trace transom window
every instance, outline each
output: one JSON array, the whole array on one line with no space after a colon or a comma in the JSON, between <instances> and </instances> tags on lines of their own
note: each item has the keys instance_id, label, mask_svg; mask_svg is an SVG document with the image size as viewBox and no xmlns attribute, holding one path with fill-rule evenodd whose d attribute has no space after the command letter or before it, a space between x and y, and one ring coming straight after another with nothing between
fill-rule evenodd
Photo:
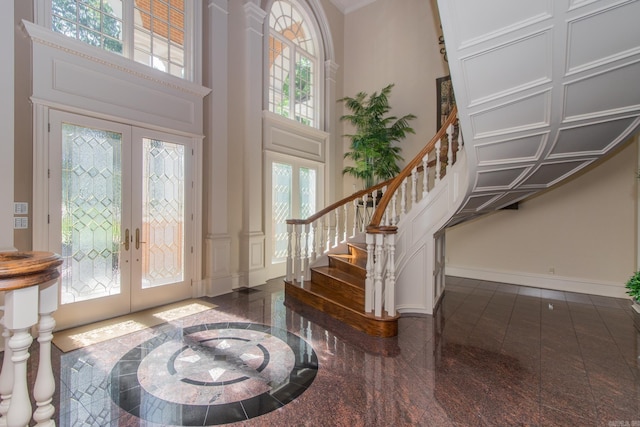
<instances>
[{"instance_id":1,"label":"transom window","mask_svg":"<svg viewBox=\"0 0 640 427\"><path fill-rule=\"evenodd\" d=\"M292 119L309 126L318 127L318 97L316 92L317 64L316 49L314 35L303 14L291 1L279 0L274 2L271 8L269 19L270 32L269 37L269 111Z\"/></svg>"},{"instance_id":2,"label":"transom window","mask_svg":"<svg viewBox=\"0 0 640 427\"><path fill-rule=\"evenodd\" d=\"M189 38L184 36L186 31L194 31L185 16L193 16L194 2L181 0L50 0L51 10L51 26L52 30L94 46L119 54L152 67L182 78L192 79L188 67L190 60L191 50L185 43Z\"/></svg>"}]
</instances>

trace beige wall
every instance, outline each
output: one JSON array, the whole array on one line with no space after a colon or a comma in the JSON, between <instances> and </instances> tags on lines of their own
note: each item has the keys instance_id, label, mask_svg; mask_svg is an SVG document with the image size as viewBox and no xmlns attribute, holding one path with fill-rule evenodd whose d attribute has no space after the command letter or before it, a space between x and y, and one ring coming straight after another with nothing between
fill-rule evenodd
<instances>
[{"instance_id":1,"label":"beige wall","mask_svg":"<svg viewBox=\"0 0 640 427\"><path fill-rule=\"evenodd\" d=\"M395 83L390 100L392 115L399 116L411 113L418 117L410 123L416 132L401 143L403 157L408 161L426 144L436 131L436 87L435 80L448 74L447 67L439 52L438 38L440 34L438 14L433 3L422 0L388 0L374 2L345 16L345 35L344 92L346 96L352 96L361 91L372 93L391 83ZM345 195L352 192L353 178L345 175L344 186ZM348 151L349 139L343 138L343 152Z\"/></svg>"},{"instance_id":2,"label":"beige wall","mask_svg":"<svg viewBox=\"0 0 640 427\"><path fill-rule=\"evenodd\" d=\"M31 93L30 49L30 41L24 34L20 28L20 22L24 19L31 21L33 16L33 1L21 1L15 0L15 7L16 30L15 45L15 125L14 182L14 200L18 202L29 202L29 228L25 230L14 230L14 245L19 250L32 250L32 200L33 170L32 166L33 156L33 143L32 110L29 98Z\"/></svg>"},{"instance_id":3,"label":"beige wall","mask_svg":"<svg viewBox=\"0 0 640 427\"><path fill-rule=\"evenodd\" d=\"M615 295L624 296L623 285L636 268L637 205L638 201L638 142L637 136L611 157L559 186L520 204L520 209L499 211L449 229L446 235L448 272L457 267L476 274L477 278L488 274L505 273L513 276L513 282L526 276L534 278L545 287L561 285L569 290L586 292L593 289L592 285L616 286Z\"/></svg>"}]
</instances>

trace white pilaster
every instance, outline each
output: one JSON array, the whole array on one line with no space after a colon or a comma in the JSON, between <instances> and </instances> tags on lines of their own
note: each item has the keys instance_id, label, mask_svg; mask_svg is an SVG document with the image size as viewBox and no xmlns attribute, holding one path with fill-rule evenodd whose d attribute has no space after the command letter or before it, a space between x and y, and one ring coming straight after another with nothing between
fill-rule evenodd
<instances>
[{"instance_id":1,"label":"white pilaster","mask_svg":"<svg viewBox=\"0 0 640 427\"><path fill-rule=\"evenodd\" d=\"M205 144L204 174L208 189L206 210L207 214L205 244L205 282L204 293L211 296L223 294L232 291L232 283L230 269L231 239L228 233L228 108L228 48L229 42L228 19L228 0L208 0L208 17L205 30L206 39L204 58L206 64L204 84L212 90L212 95L205 99L206 105L205 133L207 137Z\"/></svg>"},{"instance_id":2,"label":"white pilaster","mask_svg":"<svg viewBox=\"0 0 640 427\"><path fill-rule=\"evenodd\" d=\"M241 268L248 272L248 286L259 285L264 282L265 257L265 242L263 226L263 193L262 140L263 58L264 45L263 38L264 21L267 13L254 3L249 1L244 4L245 20L245 111L243 172L245 178L243 188L243 231L241 258L244 264Z\"/></svg>"},{"instance_id":3,"label":"white pilaster","mask_svg":"<svg viewBox=\"0 0 640 427\"><path fill-rule=\"evenodd\" d=\"M0 65L0 113L0 129L2 129L2 136L0 140L0 250L13 250L13 229L12 225L14 194L14 167L13 163L14 155L14 39L15 35L14 10L14 1L3 2L3 12L0 18L0 49L3 59Z\"/></svg>"},{"instance_id":4,"label":"white pilaster","mask_svg":"<svg viewBox=\"0 0 640 427\"><path fill-rule=\"evenodd\" d=\"M336 136L336 96L336 75L339 67L332 59L325 61L325 80L324 84L325 94L325 99L324 106L325 110L324 117L325 121L324 126L324 131L329 134L329 140L327 146L326 161L327 171L326 175L327 179L326 184L325 199L330 203L337 199L338 195L342 195L342 191L338 189L338 182L337 177L339 172L336 167L342 164L342 150L338 150Z\"/></svg>"}]
</instances>

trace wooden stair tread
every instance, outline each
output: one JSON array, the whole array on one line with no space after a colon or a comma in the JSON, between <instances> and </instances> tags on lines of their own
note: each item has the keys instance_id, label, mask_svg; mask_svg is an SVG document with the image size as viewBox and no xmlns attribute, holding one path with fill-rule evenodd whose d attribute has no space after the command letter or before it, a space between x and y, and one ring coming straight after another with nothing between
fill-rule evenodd
<instances>
[{"instance_id":1,"label":"wooden stair tread","mask_svg":"<svg viewBox=\"0 0 640 427\"><path fill-rule=\"evenodd\" d=\"M364 332L372 336L383 337L391 337L397 335L398 320L399 316L389 316L385 314L379 317L364 312L363 307L359 308L350 307L351 304L344 304L344 301L335 301L327 296L314 292L311 286L307 286L307 281L302 288L301 283L294 281L293 282L285 281L285 303L291 299L297 300L298 302L327 314L354 328Z\"/></svg>"},{"instance_id":2,"label":"wooden stair tread","mask_svg":"<svg viewBox=\"0 0 640 427\"><path fill-rule=\"evenodd\" d=\"M312 282L304 282L304 285L302 285L298 282L293 282L293 285L297 286L302 289L315 295L320 296L327 300L343 306L355 311L364 313L364 301L360 302L354 300L350 298L346 298L336 294L329 294L325 292L323 288L317 284Z\"/></svg>"},{"instance_id":3,"label":"wooden stair tread","mask_svg":"<svg viewBox=\"0 0 640 427\"><path fill-rule=\"evenodd\" d=\"M331 277L345 283L346 285L364 289L364 281L360 278L351 274L340 269L335 267L325 266L321 266L312 268L312 270L324 275Z\"/></svg>"},{"instance_id":4,"label":"wooden stair tread","mask_svg":"<svg viewBox=\"0 0 640 427\"><path fill-rule=\"evenodd\" d=\"M347 254L330 254L329 257L354 265L356 265L366 270L366 263L367 259L362 257L358 257L353 255Z\"/></svg>"}]
</instances>

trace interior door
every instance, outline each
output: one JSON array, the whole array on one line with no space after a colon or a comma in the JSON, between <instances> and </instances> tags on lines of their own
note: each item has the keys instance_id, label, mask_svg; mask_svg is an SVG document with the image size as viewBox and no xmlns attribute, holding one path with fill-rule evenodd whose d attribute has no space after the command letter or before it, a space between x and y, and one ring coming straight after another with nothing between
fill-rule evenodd
<instances>
[{"instance_id":1,"label":"interior door","mask_svg":"<svg viewBox=\"0 0 640 427\"><path fill-rule=\"evenodd\" d=\"M323 164L312 161L270 152L266 152L267 174L265 178L267 199L267 205L265 210L267 214L266 226L267 246L267 267L270 277L278 277L285 275L288 243L286 219L304 219L315 213L322 204Z\"/></svg>"},{"instance_id":2,"label":"interior door","mask_svg":"<svg viewBox=\"0 0 640 427\"><path fill-rule=\"evenodd\" d=\"M192 222L190 165L193 159L189 139L140 129L116 123L55 111L50 111L49 192L49 249L61 254L63 259L59 309L55 316L59 329L105 319L165 303L187 298L191 295L191 270L186 247L191 247Z\"/></svg>"}]
</instances>

